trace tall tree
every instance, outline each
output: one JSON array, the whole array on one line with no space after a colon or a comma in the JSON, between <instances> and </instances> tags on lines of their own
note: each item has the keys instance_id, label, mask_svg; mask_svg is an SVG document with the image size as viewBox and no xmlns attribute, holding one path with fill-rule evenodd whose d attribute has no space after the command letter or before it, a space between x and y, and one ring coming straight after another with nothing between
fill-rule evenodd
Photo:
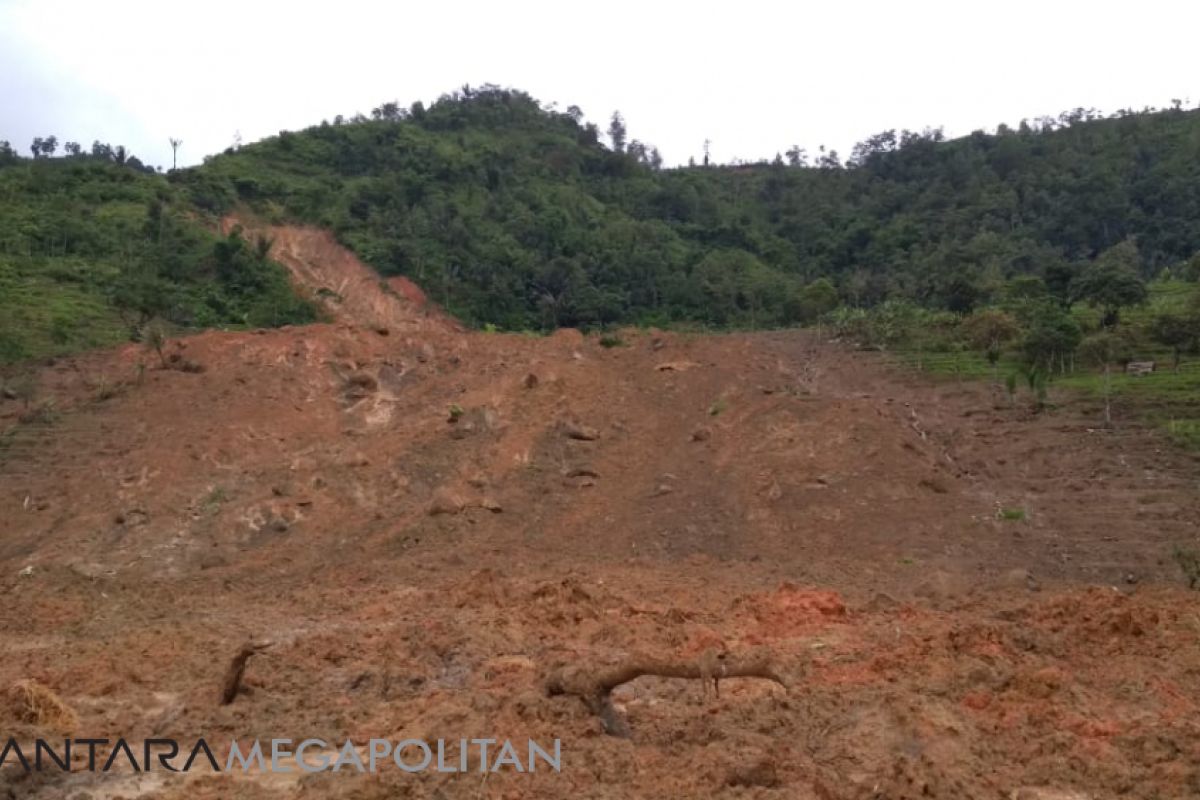
<instances>
[{"instance_id":1,"label":"tall tree","mask_svg":"<svg viewBox=\"0 0 1200 800\"><path fill-rule=\"evenodd\" d=\"M985 309L976 312L962 321L962 327L965 335L972 346L983 352L993 370L993 381L999 382L998 366L1004 347L1017 338L1020 328L1016 319L1007 312L997 309Z\"/></svg>"},{"instance_id":2,"label":"tall tree","mask_svg":"<svg viewBox=\"0 0 1200 800\"><path fill-rule=\"evenodd\" d=\"M613 150L616 152L622 152L625 150L627 133L626 125L619 111L614 111L609 125L608 132Z\"/></svg>"},{"instance_id":3,"label":"tall tree","mask_svg":"<svg viewBox=\"0 0 1200 800\"><path fill-rule=\"evenodd\" d=\"M1077 323L1065 312L1049 303L1037 308L1035 313L1027 324L1029 325L1021 343L1021 348L1028 364L1032 370L1050 373L1057 369L1064 373L1067 357L1074 352L1082 337L1082 333Z\"/></svg>"},{"instance_id":4,"label":"tall tree","mask_svg":"<svg viewBox=\"0 0 1200 800\"><path fill-rule=\"evenodd\" d=\"M1104 377L1102 387L1105 404L1104 411L1104 421L1106 426L1112 426L1112 366L1128 358L1129 344L1126 337L1113 330L1101 330L1083 339L1079 346L1080 354L1087 362L1102 368Z\"/></svg>"},{"instance_id":5,"label":"tall tree","mask_svg":"<svg viewBox=\"0 0 1200 800\"><path fill-rule=\"evenodd\" d=\"M177 169L177 152L182 143L182 140L177 138L172 137L168 139L172 150L172 170Z\"/></svg>"},{"instance_id":6,"label":"tall tree","mask_svg":"<svg viewBox=\"0 0 1200 800\"><path fill-rule=\"evenodd\" d=\"M1103 327L1113 328L1118 324L1120 309L1139 304L1145 300L1147 292L1145 285L1139 276L1137 268L1140 260L1136 245L1129 239L1106 250L1071 283L1072 299L1083 301L1103 311Z\"/></svg>"},{"instance_id":7,"label":"tall tree","mask_svg":"<svg viewBox=\"0 0 1200 800\"><path fill-rule=\"evenodd\" d=\"M807 166L807 154L805 149L795 145L786 150L785 154L787 158L788 165L794 167Z\"/></svg>"},{"instance_id":8,"label":"tall tree","mask_svg":"<svg viewBox=\"0 0 1200 800\"><path fill-rule=\"evenodd\" d=\"M1183 354L1194 352L1200 348L1200 294L1188 311L1167 310L1159 312L1151 320L1149 331L1154 341L1171 349L1173 357L1173 370L1178 373L1181 363Z\"/></svg>"}]
</instances>

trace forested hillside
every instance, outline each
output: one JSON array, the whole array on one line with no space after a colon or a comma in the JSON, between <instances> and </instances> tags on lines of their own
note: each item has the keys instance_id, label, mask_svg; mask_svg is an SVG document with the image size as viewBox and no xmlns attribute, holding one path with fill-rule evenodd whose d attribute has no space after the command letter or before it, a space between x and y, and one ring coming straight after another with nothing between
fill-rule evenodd
<instances>
[{"instance_id":1,"label":"forested hillside","mask_svg":"<svg viewBox=\"0 0 1200 800\"><path fill-rule=\"evenodd\" d=\"M65 157L20 159L0 142L0 362L51 355L140 338L147 323L156 318L178 327L257 326L314 320L314 308L294 294L282 268L269 262L257 243L244 241L240 236L220 237L198 219L195 211L165 179L125 155L123 148L98 147L88 154L69 150Z\"/></svg>"},{"instance_id":2,"label":"forested hillside","mask_svg":"<svg viewBox=\"0 0 1200 800\"><path fill-rule=\"evenodd\" d=\"M844 164L833 151L810 158L794 146L772 162L665 169L656 149L631 138L618 117L603 135L577 108L555 111L518 91L487 87L446 95L431 106L384 104L367 116L329 121L216 155L199 167L157 174L118 147L69 145L59 158L55 136L34 141L32 160L0 146L0 348L6 361L125 339L154 316L184 327L278 324L312 319L312 307L295 297L261 243L215 235L217 219L232 211L326 226L382 274L406 274L467 324L519 329L642 323L756 327L811 322L837 307L872 308L890 301L958 313L1032 296L1062 308L1082 299L1112 315L1146 294L1139 282L1167 275L1194 282L1200 267L1200 112L1178 109L1101 117L1085 111L946 142L939 131L881 133L859 144Z\"/></svg>"},{"instance_id":3,"label":"forested hillside","mask_svg":"<svg viewBox=\"0 0 1200 800\"><path fill-rule=\"evenodd\" d=\"M1065 303L1085 267L1106 251L1146 279L1168 268L1194 278L1191 260L1200 248L1200 114L1179 110L1100 117L1081 111L1013 129L945 141L939 131L882 133L860 144L845 165L832 153L823 153L812 163L797 149L769 164L660 169L656 150L627 138L622 126L608 142L574 110L552 112L520 92L487 88L448 95L428 108L384 104L368 118L328 122L229 152L176 176L198 206L216 214L249 203L270 216L296 218L328 226L383 273L409 275L466 322L516 328L691 320L713 324L766 325L805 321L839 303L869 307L891 298L962 312L997 299L1014 276L1036 276Z\"/></svg>"}]
</instances>

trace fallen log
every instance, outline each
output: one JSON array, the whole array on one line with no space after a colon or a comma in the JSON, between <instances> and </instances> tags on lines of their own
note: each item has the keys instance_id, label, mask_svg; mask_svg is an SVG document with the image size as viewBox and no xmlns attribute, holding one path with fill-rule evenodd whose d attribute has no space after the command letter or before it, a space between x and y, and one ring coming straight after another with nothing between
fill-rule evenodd
<instances>
[{"instance_id":1,"label":"fallen log","mask_svg":"<svg viewBox=\"0 0 1200 800\"><path fill-rule=\"evenodd\" d=\"M730 678L758 678L772 681L787 690L789 685L772 666L770 658L765 656L734 657L723 653L716 654L709 652L694 660L637 657L626 663L596 671L578 667L563 667L552 672L547 679L545 689L549 696L570 695L579 697L593 714L600 718L606 734L627 738L631 734L628 725L612 703L611 692L619 686L643 676L704 680L706 696L710 679L719 697L719 681Z\"/></svg>"},{"instance_id":2,"label":"fallen log","mask_svg":"<svg viewBox=\"0 0 1200 800\"><path fill-rule=\"evenodd\" d=\"M242 646L236 655L232 659L223 679L221 691L221 705L227 705L232 703L240 691L243 677L248 659L257 653L271 646L271 642L262 642L258 643L248 642Z\"/></svg>"}]
</instances>

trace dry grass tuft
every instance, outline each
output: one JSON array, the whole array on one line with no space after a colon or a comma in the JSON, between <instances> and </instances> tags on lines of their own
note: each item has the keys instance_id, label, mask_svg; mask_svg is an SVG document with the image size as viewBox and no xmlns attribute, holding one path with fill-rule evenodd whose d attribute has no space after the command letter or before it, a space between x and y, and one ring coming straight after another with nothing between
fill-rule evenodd
<instances>
[{"instance_id":1,"label":"dry grass tuft","mask_svg":"<svg viewBox=\"0 0 1200 800\"><path fill-rule=\"evenodd\" d=\"M6 705L17 720L40 727L45 727L64 732L73 731L78 723L78 717L75 711L50 689L32 678L15 682L6 693Z\"/></svg>"}]
</instances>

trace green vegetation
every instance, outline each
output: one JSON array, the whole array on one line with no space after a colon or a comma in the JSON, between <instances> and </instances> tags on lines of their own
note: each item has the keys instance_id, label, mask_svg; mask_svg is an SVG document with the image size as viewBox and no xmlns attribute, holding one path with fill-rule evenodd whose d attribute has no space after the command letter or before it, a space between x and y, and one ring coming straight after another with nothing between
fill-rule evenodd
<instances>
[{"instance_id":1,"label":"green vegetation","mask_svg":"<svg viewBox=\"0 0 1200 800\"><path fill-rule=\"evenodd\" d=\"M1196 278L1200 277L1200 112L1180 108L1103 116L1084 110L947 141L939 131L885 131L857 145L847 162L825 150L813 161L797 146L770 162L663 169L657 149L634 138L618 113L607 124L608 143L575 106L560 112L516 91L487 86L448 94L430 106L384 103L367 116L334 120L210 157L201 167L157 175L119 149L97 143L88 156L70 142L59 159L55 137L39 138L31 161L0 144L0 361L45 355L142 336L149 320L161 317L174 328L278 324L312 319L312 307L293 296L280 269L265 258L270 244L214 234L219 215L247 206L267 220L323 224L383 275L406 274L461 320L485 330L541 331L567 325L601 329L623 324L737 328L817 323L867 346L893 350L923 368L1004 382L1013 400L1025 386L1041 406L1050 383L1079 384L1110 404L1152 386L1183 396L1196 388L1187 360L1197 348ZM1180 369L1133 379L1119 371L1124 359L1149 356ZM1194 403L1163 407L1164 423L1200 417Z\"/></svg>"},{"instance_id":2,"label":"green vegetation","mask_svg":"<svg viewBox=\"0 0 1200 800\"><path fill-rule=\"evenodd\" d=\"M1166 425L1166 429L1169 436L1180 445L1194 449L1200 450L1200 420L1171 420Z\"/></svg>"},{"instance_id":3,"label":"green vegetation","mask_svg":"<svg viewBox=\"0 0 1200 800\"><path fill-rule=\"evenodd\" d=\"M181 329L223 325L258 326L314 320L313 307L293 294L284 271L236 234L223 238L195 221L194 211L166 179L122 158L79 154L60 158L17 159L0 144L0 363L54 355L139 338L147 322L158 317Z\"/></svg>"},{"instance_id":4,"label":"green vegetation","mask_svg":"<svg viewBox=\"0 0 1200 800\"><path fill-rule=\"evenodd\" d=\"M1189 587L1193 589L1200 589L1200 551L1183 548L1176 548L1173 553L1176 562L1179 566Z\"/></svg>"},{"instance_id":5,"label":"green vegetation","mask_svg":"<svg viewBox=\"0 0 1200 800\"><path fill-rule=\"evenodd\" d=\"M997 518L1004 521L1024 521L1026 518L1026 513L1024 509L1020 508L1000 508L997 512Z\"/></svg>"},{"instance_id":6,"label":"green vegetation","mask_svg":"<svg viewBox=\"0 0 1200 800\"><path fill-rule=\"evenodd\" d=\"M217 513L220 509L221 505L228 499L228 495L225 489L219 486L215 486L209 491L201 501L200 505L203 512L211 515Z\"/></svg>"},{"instance_id":7,"label":"green vegetation","mask_svg":"<svg viewBox=\"0 0 1200 800\"><path fill-rule=\"evenodd\" d=\"M871 347L887 349L912 367L963 379L990 379L1014 406L1025 391L1039 410L1047 403L1050 386L1068 388L1095 397L1103 403L1098 421L1111 426L1117 406L1161 427L1179 444L1200 449L1200 342L1200 285L1172 280L1157 280L1138 287L1145 301L1131 307L1095 308L1082 302L1064 307L1040 293L1029 291L1030 280L1020 276L1010 281L997 306L980 308L965 316L936 311L897 301L888 301L870 310L840 308L825 318L833 333ZM1155 372L1133 375L1124 369L1130 361L1155 361Z\"/></svg>"},{"instance_id":8,"label":"green vegetation","mask_svg":"<svg viewBox=\"0 0 1200 800\"><path fill-rule=\"evenodd\" d=\"M1084 110L946 142L939 131L884 132L858 145L846 165L830 152L811 163L798 147L770 163L663 170L655 149L633 140L619 116L609 126L610 147L576 107L560 113L519 92L488 87L446 95L430 107L383 104L369 118L339 119L213 157L203 168L175 174L197 206L215 213L248 203L270 218L294 218L332 227L343 241L384 274L406 274L467 323L515 330L572 325L697 323L715 326L752 327L815 322L838 305L870 309L892 300L959 313L999 303L1014 278L1027 277L1050 299L1064 306L1075 301L1093 306L1106 318L1138 300L1141 282L1164 271L1194 277L1200 267L1200 113L1179 109L1104 117ZM1063 355L1073 345L1070 327L1046 318L1037 347L1045 358Z\"/></svg>"}]
</instances>

